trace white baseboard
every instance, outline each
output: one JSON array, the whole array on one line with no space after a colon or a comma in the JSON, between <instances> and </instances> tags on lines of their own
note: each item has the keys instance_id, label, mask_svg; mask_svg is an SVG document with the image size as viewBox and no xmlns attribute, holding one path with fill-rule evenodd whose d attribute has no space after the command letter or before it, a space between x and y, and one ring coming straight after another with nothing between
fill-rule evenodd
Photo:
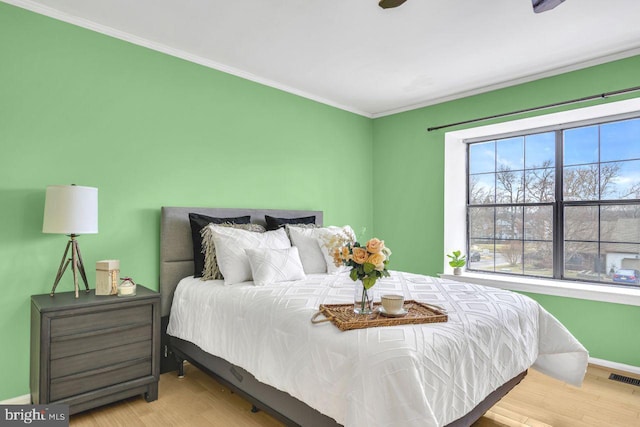
<instances>
[{"instance_id":1,"label":"white baseboard","mask_svg":"<svg viewBox=\"0 0 640 427\"><path fill-rule=\"evenodd\" d=\"M19 405L30 404L31 402L31 398L30 394L20 396L16 397L2 401L0 401L0 404L7 405L12 405L10 404Z\"/></svg>"},{"instance_id":2,"label":"white baseboard","mask_svg":"<svg viewBox=\"0 0 640 427\"><path fill-rule=\"evenodd\" d=\"M589 357L589 363L607 368L613 369L630 373L640 375L640 367L619 363L597 358Z\"/></svg>"}]
</instances>

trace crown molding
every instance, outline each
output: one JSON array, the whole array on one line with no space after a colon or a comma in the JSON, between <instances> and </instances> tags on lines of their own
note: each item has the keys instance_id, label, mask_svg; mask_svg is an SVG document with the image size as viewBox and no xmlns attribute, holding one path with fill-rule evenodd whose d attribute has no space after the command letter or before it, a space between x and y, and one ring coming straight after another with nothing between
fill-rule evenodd
<instances>
[{"instance_id":1,"label":"crown molding","mask_svg":"<svg viewBox=\"0 0 640 427\"><path fill-rule=\"evenodd\" d=\"M179 49L174 48L104 25L57 10L29 0L0 0L5 3L42 15L77 26L137 45L194 63L247 80L295 95L368 118L372 118L371 114L351 106L341 104L330 100L292 87L275 81L258 76L246 71L225 65Z\"/></svg>"}]
</instances>

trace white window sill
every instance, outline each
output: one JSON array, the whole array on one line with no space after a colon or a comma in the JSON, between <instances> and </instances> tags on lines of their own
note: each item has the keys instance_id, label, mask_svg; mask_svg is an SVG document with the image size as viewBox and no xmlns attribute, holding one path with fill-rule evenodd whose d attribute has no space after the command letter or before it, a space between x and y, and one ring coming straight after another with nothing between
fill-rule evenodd
<instances>
[{"instance_id":1,"label":"white window sill","mask_svg":"<svg viewBox=\"0 0 640 427\"><path fill-rule=\"evenodd\" d=\"M509 290L572 298L629 305L640 306L640 288L610 286L536 278L485 274L465 271L462 275L440 274L441 278L499 288Z\"/></svg>"}]
</instances>

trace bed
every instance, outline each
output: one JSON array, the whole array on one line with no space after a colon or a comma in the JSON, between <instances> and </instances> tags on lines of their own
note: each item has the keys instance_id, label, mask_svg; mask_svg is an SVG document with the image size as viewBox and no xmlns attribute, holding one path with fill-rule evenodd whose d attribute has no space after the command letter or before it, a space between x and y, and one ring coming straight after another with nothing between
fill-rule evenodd
<instances>
[{"instance_id":1,"label":"bed","mask_svg":"<svg viewBox=\"0 0 640 427\"><path fill-rule=\"evenodd\" d=\"M204 281L193 278L193 254L188 214L195 213L219 217L250 215L253 222L264 223L264 215L288 218L314 216L317 224L322 225L322 212L203 208L163 207L161 221L161 274L162 316L169 321L169 333L165 338L165 356L188 361L213 375L220 381L252 402L255 408L267 411L287 425L320 426L406 425L425 426L469 426L521 381L529 366L578 386L586 370L587 352L557 320L528 298L505 291L394 271L391 277L376 285L380 290L405 293L408 297L442 305L448 310L450 321L444 324L377 328L340 332L330 324L312 325L310 319L320 303L348 302L353 300L353 284L345 274L309 274L304 281L255 286L250 282L227 286L217 281ZM498 317L506 326L496 327ZM198 325L187 325L187 318Z\"/></svg>"}]
</instances>

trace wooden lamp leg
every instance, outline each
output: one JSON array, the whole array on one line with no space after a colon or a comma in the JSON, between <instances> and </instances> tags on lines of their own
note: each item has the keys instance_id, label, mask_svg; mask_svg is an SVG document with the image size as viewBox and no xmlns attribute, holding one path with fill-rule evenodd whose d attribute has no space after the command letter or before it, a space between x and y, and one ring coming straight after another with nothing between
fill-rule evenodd
<instances>
[{"instance_id":1,"label":"wooden lamp leg","mask_svg":"<svg viewBox=\"0 0 640 427\"><path fill-rule=\"evenodd\" d=\"M60 264L50 295L53 297L57 286L65 271L71 259L67 259L69 248L72 243L71 239L67 244Z\"/></svg>"},{"instance_id":2,"label":"wooden lamp leg","mask_svg":"<svg viewBox=\"0 0 640 427\"><path fill-rule=\"evenodd\" d=\"M71 262L74 282L75 297L78 299L79 295L78 272L84 283L86 293L90 293L87 277L78 243L76 239L76 235L72 234L67 244L50 294L53 298L56 288L60 281L66 270L67 267ZM71 257L67 258L70 246L71 248Z\"/></svg>"},{"instance_id":3,"label":"wooden lamp leg","mask_svg":"<svg viewBox=\"0 0 640 427\"><path fill-rule=\"evenodd\" d=\"M90 291L86 274L82 257L79 246L79 244L76 239L75 241L74 239L77 255L78 265L78 269L80 273L85 286L85 292L89 294Z\"/></svg>"},{"instance_id":4,"label":"wooden lamp leg","mask_svg":"<svg viewBox=\"0 0 640 427\"><path fill-rule=\"evenodd\" d=\"M71 236L72 246L72 267L74 286L75 294L75 298L79 298L78 273L78 269L77 246L77 242L72 234Z\"/></svg>"}]
</instances>

